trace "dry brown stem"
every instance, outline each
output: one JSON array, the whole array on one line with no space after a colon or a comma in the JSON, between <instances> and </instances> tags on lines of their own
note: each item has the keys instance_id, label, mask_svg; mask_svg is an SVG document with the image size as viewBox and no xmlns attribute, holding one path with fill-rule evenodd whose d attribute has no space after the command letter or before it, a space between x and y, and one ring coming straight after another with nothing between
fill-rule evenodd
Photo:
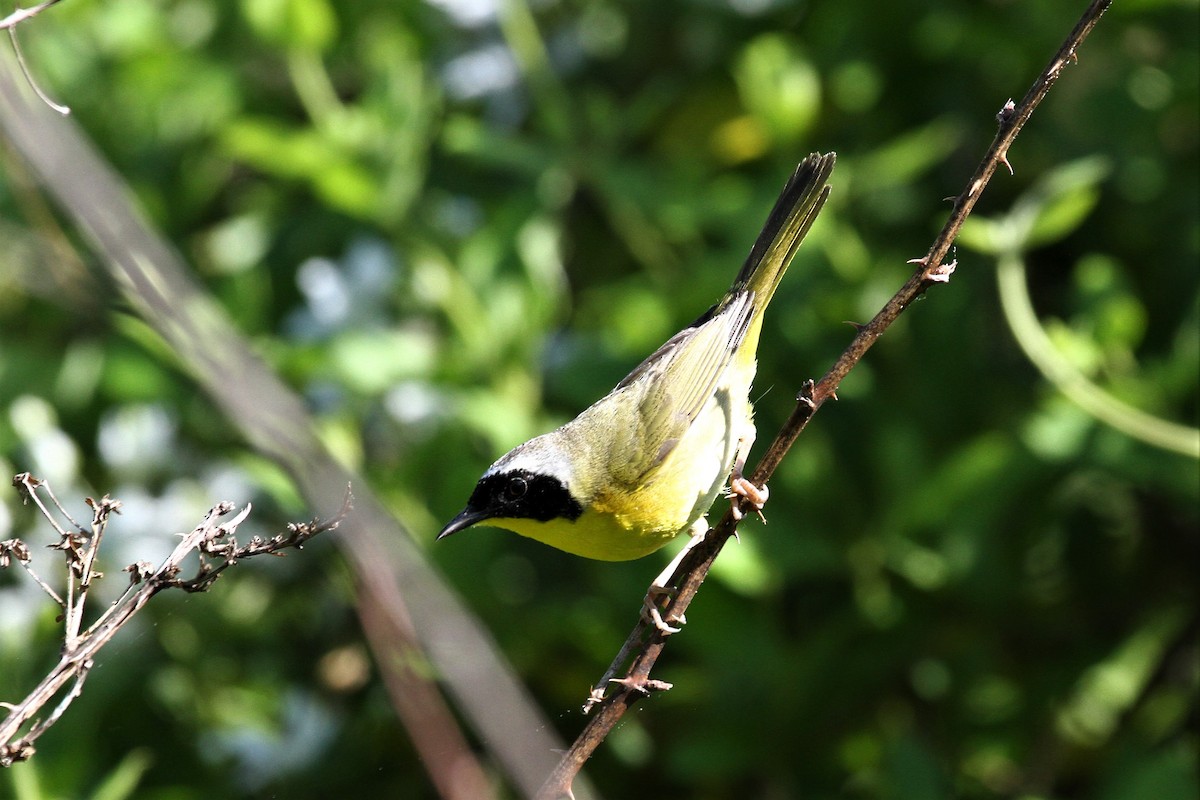
<instances>
[{"instance_id":1,"label":"dry brown stem","mask_svg":"<svg viewBox=\"0 0 1200 800\"><path fill-rule=\"evenodd\" d=\"M153 596L164 589L177 588L189 592L205 592L224 571L244 558L300 547L318 533L336 528L348 511L351 497L348 491L341 512L331 520L289 524L286 532L266 539L256 536L241 546L234 537L238 526L249 516L250 504L230 518L235 506L227 501L215 505L192 531L185 535L157 570L144 561L124 567L130 582L123 594L87 628L83 628L88 595L94 581L104 577L96 568L100 545L112 515L120 512L121 502L105 496L99 500L85 499L93 514L90 526L85 528L74 521L53 494L47 483L23 472L12 480L27 503L32 501L58 535L58 541L48 547L63 552L66 564L65 592L57 592L31 569L32 555L27 544L18 538L0 542L0 569L17 561L62 610L64 641L59 662L20 703L2 705L10 711L0 724L0 766L6 767L33 756L37 739L60 719L75 698L79 697L96 655ZM200 563L193 577L181 578L184 560L194 551ZM35 718L58 696L58 702L45 718Z\"/></svg>"}]
</instances>

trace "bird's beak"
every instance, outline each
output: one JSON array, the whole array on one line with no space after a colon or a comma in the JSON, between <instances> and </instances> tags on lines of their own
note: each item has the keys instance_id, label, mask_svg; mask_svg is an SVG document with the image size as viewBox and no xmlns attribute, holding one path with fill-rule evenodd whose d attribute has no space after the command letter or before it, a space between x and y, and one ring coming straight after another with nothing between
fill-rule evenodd
<instances>
[{"instance_id":1,"label":"bird's beak","mask_svg":"<svg viewBox=\"0 0 1200 800\"><path fill-rule=\"evenodd\" d=\"M484 511L478 510L468 506L448 523L443 528L436 538L440 540L452 534L470 527L475 524L491 518L492 515Z\"/></svg>"}]
</instances>

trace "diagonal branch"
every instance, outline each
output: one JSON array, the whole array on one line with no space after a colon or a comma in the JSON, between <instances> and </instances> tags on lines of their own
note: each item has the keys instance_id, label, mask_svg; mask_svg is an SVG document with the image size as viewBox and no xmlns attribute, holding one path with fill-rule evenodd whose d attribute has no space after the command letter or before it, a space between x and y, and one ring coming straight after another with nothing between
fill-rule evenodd
<instances>
[{"instance_id":1,"label":"diagonal branch","mask_svg":"<svg viewBox=\"0 0 1200 800\"><path fill-rule=\"evenodd\" d=\"M920 266L870 322L861 327L850 344L818 382L806 381L797 399L798 404L757 465L749 479L758 486L764 486L815 413L829 398L834 398L842 380L906 308L935 284L948 282L956 263L943 263L962 226L1000 164L1010 167L1007 153L1019 133L1067 65L1076 62L1076 50L1098 22L1112 0L1093 0L1062 45L1018 105L1009 99L997 116L1000 130L962 193L957 197L950 216L925 256L912 262ZM608 674L618 674L628 652L635 656L622 677L609 681L619 687L609 697L603 697L605 686L597 687L584 710L600 706L539 792L541 800L571 797L571 780L632 704L653 692L671 687L648 676L665 646L668 634L643 620L635 626ZM731 509L681 563L670 583L675 593L662 613L664 618L682 619L717 555L736 529L738 515Z\"/></svg>"}]
</instances>

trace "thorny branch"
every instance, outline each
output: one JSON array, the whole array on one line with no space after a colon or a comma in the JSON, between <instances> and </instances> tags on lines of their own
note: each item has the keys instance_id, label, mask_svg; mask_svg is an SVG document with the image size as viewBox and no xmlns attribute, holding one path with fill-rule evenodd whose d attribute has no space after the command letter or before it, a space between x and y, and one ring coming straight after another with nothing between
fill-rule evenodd
<instances>
[{"instance_id":1,"label":"thorny branch","mask_svg":"<svg viewBox=\"0 0 1200 800\"><path fill-rule=\"evenodd\" d=\"M997 116L999 131L964 191L956 199L948 220L925 256L913 261L919 268L867 325L861 326L850 344L820 381L806 381L797 398L797 406L749 477L756 486L764 486L799 435L826 400L834 398L841 381L904 310L934 285L948 281L957 263L943 263L963 224L999 165L1012 169L1007 153L1020 131L1067 65L1077 62L1076 52L1113 0L1093 0L1045 69L1018 104L1008 99ZM541 800L572 797L571 785L575 775L624 714L635 703L654 692L669 689L670 684L648 677L670 633L643 619L638 622L605 675L584 705L585 714L599 707L538 793ZM671 593L661 612L662 619L680 621L725 542L735 533L740 513L731 508L680 564L670 582ZM612 694L604 695L611 685L618 687Z\"/></svg>"},{"instance_id":2,"label":"thorny branch","mask_svg":"<svg viewBox=\"0 0 1200 800\"><path fill-rule=\"evenodd\" d=\"M0 542L0 570L15 562L24 568L62 610L64 642L59 662L22 702L15 704L0 703L10 712L0 724L0 768L30 758L35 752L34 742L63 715L81 691L97 652L159 591L175 588L190 592L205 592L225 570L244 558L265 554L282 555L281 551L290 548L300 549L315 535L337 528L349 511L352 498L348 488L341 509L331 520L288 524L286 532L265 539L256 535L243 545L234 536L239 525L249 516L251 505L229 518L236 506L228 501L215 505L191 532L183 535L181 541L158 568L142 561L123 568L130 580L123 594L87 628L82 630L88 592L94 581L104 576L96 569L97 554L111 515L120 512L121 502L106 496L99 500L85 499L94 514L89 528L78 525L55 498L47 483L23 472L12 480L26 502L32 501L58 534L58 541L48 547L63 552L66 563L66 589L64 597L31 569L32 554L27 544L18 538ZM200 561L194 576L181 578L184 561L194 550ZM61 697L47 717L35 720L35 716L62 692ZM63 526L44 501L43 493L67 524Z\"/></svg>"}]
</instances>

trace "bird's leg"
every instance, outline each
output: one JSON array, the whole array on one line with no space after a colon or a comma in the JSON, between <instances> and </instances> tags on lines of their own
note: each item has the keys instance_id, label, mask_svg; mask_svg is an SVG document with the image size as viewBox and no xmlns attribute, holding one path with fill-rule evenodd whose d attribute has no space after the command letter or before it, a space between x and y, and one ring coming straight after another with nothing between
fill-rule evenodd
<instances>
[{"instance_id":1,"label":"bird's leg","mask_svg":"<svg viewBox=\"0 0 1200 800\"><path fill-rule=\"evenodd\" d=\"M676 590L670 586L671 578L689 552L702 541L708 529L707 521L702 517L688 529L689 541L671 561L667 566L652 582L643 603L642 617L665 635L677 633L682 629L671 624L682 625L687 622L683 615L664 620L659 607L659 599L663 597L672 597Z\"/></svg>"},{"instance_id":2,"label":"bird's leg","mask_svg":"<svg viewBox=\"0 0 1200 800\"><path fill-rule=\"evenodd\" d=\"M762 511L769 496L769 490L765 485L761 487L757 486L744 476L743 472L748 455L749 447L744 438L740 442L731 472L729 486L729 493L732 501L732 512L736 520L740 521L744 516L743 507L747 502L765 525L766 521Z\"/></svg>"}]
</instances>

